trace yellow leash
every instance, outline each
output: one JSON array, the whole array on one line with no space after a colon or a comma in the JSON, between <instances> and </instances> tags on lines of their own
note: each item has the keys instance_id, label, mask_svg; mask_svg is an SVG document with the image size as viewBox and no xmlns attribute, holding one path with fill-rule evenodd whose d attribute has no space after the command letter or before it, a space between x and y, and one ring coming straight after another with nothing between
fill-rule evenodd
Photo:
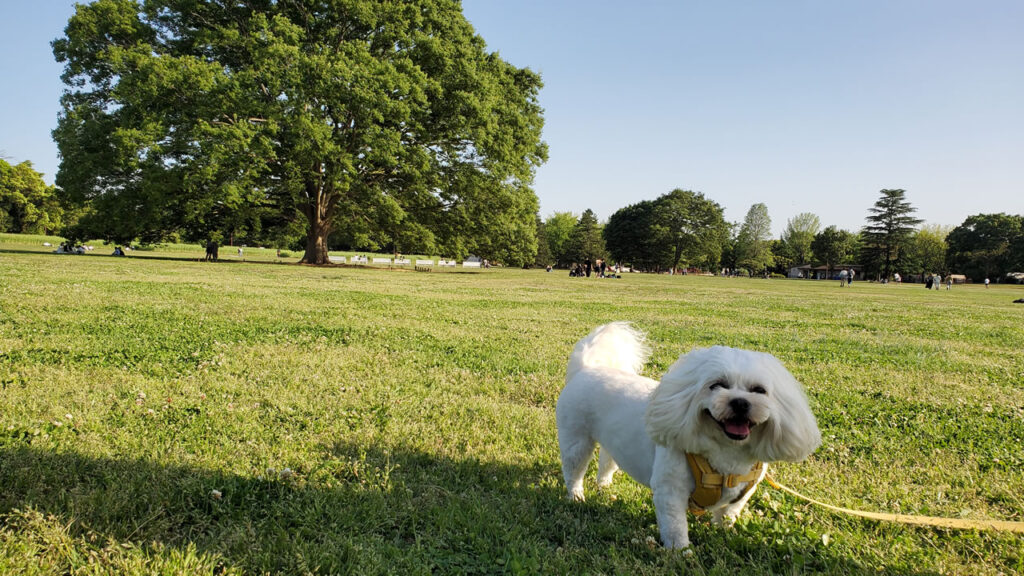
<instances>
[{"instance_id":1,"label":"yellow leash","mask_svg":"<svg viewBox=\"0 0 1024 576\"><path fill-rule=\"evenodd\" d=\"M993 520L972 520L897 514L866 512L831 505L806 496L778 483L769 472L765 479L772 487L787 493L797 498L839 513L851 515L870 519L895 522L905 524L961 529L994 530L1024 533L1024 522Z\"/></svg>"}]
</instances>

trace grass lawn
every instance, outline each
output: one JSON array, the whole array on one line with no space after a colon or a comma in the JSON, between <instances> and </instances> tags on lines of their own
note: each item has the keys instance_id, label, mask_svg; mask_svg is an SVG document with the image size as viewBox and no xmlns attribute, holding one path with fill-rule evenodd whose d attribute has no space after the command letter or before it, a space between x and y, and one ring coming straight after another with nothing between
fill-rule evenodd
<instances>
[{"instance_id":1,"label":"grass lawn","mask_svg":"<svg viewBox=\"0 0 1024 576\"><path fill-rule=\"evenodd\" d=\"M1024 308L1022 287L957 286L951 291L862 283L841 290L836 282L629 275L620 280L572 279L562 272L506 270L450 273L99 256L58 256L0 243L0 574L180 573L605 574L1005 574L1024 573L1024 536L911 527L835 516L762 485L736 528L724 529L692 521L693 556L661 550L649 491L621 474L605 493L595 493L591 471L585 505L564 499L553 413L571 346L599 323L627 319L648 333L655 351L645 373L657 379L678 355L694 346L722 344L772 352L806 385L825 443L807 462L773 467L781 482L830 503L866 510L984 519L1024 520Z\"/></svg>"}]
</instances>

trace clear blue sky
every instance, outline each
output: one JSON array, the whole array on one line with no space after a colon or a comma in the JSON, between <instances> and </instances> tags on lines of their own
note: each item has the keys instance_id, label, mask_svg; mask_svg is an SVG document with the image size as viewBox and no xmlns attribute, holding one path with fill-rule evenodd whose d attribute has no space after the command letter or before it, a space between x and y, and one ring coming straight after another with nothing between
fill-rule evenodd
<instances>
[{"instance_id":1,"label":"clear blue sky","mask_svg":"<svg viewBox=\"0 0 1024 576\"><path fill-rule=\"evenodd\" d=\"M843 2L808 0L698 2L674 0L625 2L536 0L464 0L465 13L491 48L516 65L541 72L550 161L539 170L535 185L543 215L592 208L602 221L623 206L679 188L699 191L724 206L729 221L741 221L752 203L766 203L777 234L796 212L814 212L826 224L857 231L882 188L901 188L928 223L957 225L968 215L983 212L1024 213L1024 1L870 0ZM0 153L10 161L31 160L50 182L59 162L49 133L55 125L62 83L48 43L61 34L73 7L69 0L4 1L0 23Z\"/></svg>"}]
</instances>

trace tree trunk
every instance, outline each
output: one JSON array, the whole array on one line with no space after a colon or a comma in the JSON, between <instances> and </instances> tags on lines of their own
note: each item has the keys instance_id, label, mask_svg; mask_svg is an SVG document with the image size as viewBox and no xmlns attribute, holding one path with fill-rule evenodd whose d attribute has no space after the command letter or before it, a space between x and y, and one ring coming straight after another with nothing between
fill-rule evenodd
<instances>
[{"instance_id":1,"label":"tree trunk","mask_svg":"<svg viewBox=\"0 0 1024 576\"><path fill-rule=\"evenodd\" d=\"M305 185L307 196L309 200L303 208L303 212L308 221L307 239L305 253L300 263L323 265L329 263L328 247L327 238L332 230L333 214L338 199L331 186L325 186L322 180L307 180ZM323 167L316 167L319 173L323 172Z\"/></svg>"},{"instance_id":2,"label":"tree trunk","mask_svg":"<svg viewBox=\"0 0 1024 576\"><path fill-rule=\"evenodd\" d=\"M302 263L320 265L329 263L327 237L330 231L328 226L321 222L318 224L311 221L307 235L307 241L304 255L300 262Z\"/></svg>"}]
</instances>

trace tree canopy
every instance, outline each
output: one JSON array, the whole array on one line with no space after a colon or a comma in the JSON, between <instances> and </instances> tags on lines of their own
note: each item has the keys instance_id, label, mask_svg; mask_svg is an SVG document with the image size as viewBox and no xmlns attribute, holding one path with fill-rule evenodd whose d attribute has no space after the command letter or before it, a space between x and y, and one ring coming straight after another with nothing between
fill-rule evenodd
<instances>
[{"instance_id":1,"label":"tree canopy","mask_svg":"<svg viewBox=\"0 0 1024 576\"><path fill-rule=\"evenodd\" d=\"M627 206L615 212L609 219L603 231L606 246L611 257L616 261L629 264L636 270L656 271L667 267L671 259L671 247L665 240L668 232L658 220L657 201L648 200Z\"/></svg>"},{"instance_id":2,"label":"tree canopy","mask_svg":"<svg viewBox=\"0 0 1024 576\"><path fill-rule=\"evenodd\" d=\"M545 232L551 256L559 267L568 267L572 262L572 257L568 252L568 240L579 218L570 212L554 212L545 221Z\"/></svg>"},{"instance_id":3,"label":"tree canopy","mask_svg":"<svg viewBox=\"0 0 1024 576\"><path fill-rule=\"evenodd\" d=\"M869 215L866 219L867 223L863 228L861 233L862 263L875 273L880 273L882 278L889 278L893 271L916 226L923 221L911 215L917 210L905 199L905 191L901 189L882 189L880 198L869 211Z\"/></svg>"},{"instance_id":4,"label":"tree canopy","mask_svg":"<svg viewBox=\"0 0 1024 576\"><path fill-rule=\"evenodd\" d=\"M770 245L771 235L771 222L766 205L762 203L756 203L750 208L739 231L736 241L736 256L737 266L746 269L751 272L758 272L764 270L773 265L774 261Z\"/></svg>"},{"instance_id":5,"label":"tree canopy","mask_svg":"<svg viewBox=\"0 0 1024 576\"><path fill-rule=\"evenodd\" d=\"M34 170L31 162L25 161L13 166L5 160L0 159L0 232L46 234L54 232L61 227L64 211L60 203L54 187L46 185L40 173Z\"/></svg>"},{"instance_id":6,"label":"tree canopy","mask_svg":"<svg viewBox=\"0 0 1024 576\"><path fill-rule=\"evenodd\" d=\"M96 217L82 222L101 238L155 240L177 231L196 239L242 230L281 235L305 221L305 263L326 263L329 234L391 246L396 250L434 249L460 257L468 251L516 265L534 259L536 198L530 186L536 167L546 159L546 147L540 139L543 120L537 97L542 82L536 72L512 66L491 52L465 19L458 0L220 1L180 0L99 0L77 7L62 37L52 44L67 86L55 135L62 161L56 180L72 200L89 203Z\"/></svg>"},{"instance_id":7,"label":"tree canopy","mask_svg":"<svg viewBox=\"0 0 1024 576\"><path fill-rule=\"evenodd\" d=\"M850 259L858 253L858 239L856 235L848 231L839 229L835 226L829 226L816 235L811 245L816 261L826 265L827 270L831 271L832 267L849 263Z\"/></svg>"},{"instance_id":8,"label":"tree canopy","mask_svg":"<svg viewBox=\"0 0 1024 576\"><path fill-rule=\"evenodd\" d=\"M592 210L586 209L580 217L569 236L566 245L566 252L572 261L582 263L588 261L593 262L598 259L604 259L606 255L605 245L600 224Z\"/></svg>"},{"instance_id":9,"label":"tree canopy","mask_svg":"<svg viewBox=\"0 0 1024 576\"><path fill-rule=\"evenodd\" d=\"M720 262L724 243L728 240L728 229L721 206L699 193L678 188L652 201L646 201L625 207L613 214L605 228L605 240L610 253L619 261L628 262L639 269L656 270L678 267L682 264L713 268Z\"/></svg>"},{"instance_id":10,"label":"tree canopy","mask_svg":"<svg viewBox=\"0 0 1024 576\"><path fill-rule=\"evenodd\" d=\"M1024 216L999 213L972 215L950 232L946 238L948 245L948 259L951 267L962 271L976 281L991 277L998 277L1010 271L1024 271Z\"/></svg>"},{"instance_id":11,"label":"tree canopy","mask_svg":"<svg viewBox=\"0 0 1024 576\"><path fill-rule=\"evenodd\" d=\"M793 264L806 264L810 262L813 254L811 246L815 237L821 229L820 219L816 214L804 212L796 215L788 220L781 239L783 244L782 251Z\"/></svg>"},{"instance_id":12,"label":"tree canopy","mask_svg":"<svg viewBox=\"0 0 1024 576\"><path fill-rule=\"evenodd\" d=\"M676 189L657 199L658 222L664 227L672 256L671 267L679 267L682 262L692 266L699 266L713 268L720 262L723 244L727 241L729 228L724 219L724 212L720 205L699 193L687 190Z\"/></svg>"},{"instance_id":13,"label":"tree canopy","mask_svg":"<svg viewBox=\"0 0 1024 576\"><path fill-rule=\"evenodd\" d=\"M906 249L906 257L901 260L901 271L906 272L918 273L922 275L939 272L944 275L951 271L947 262L947 247L946 238L952 227L935 224L927 224L922 226L910 236Z\"/></svg>"}]
</instances>

